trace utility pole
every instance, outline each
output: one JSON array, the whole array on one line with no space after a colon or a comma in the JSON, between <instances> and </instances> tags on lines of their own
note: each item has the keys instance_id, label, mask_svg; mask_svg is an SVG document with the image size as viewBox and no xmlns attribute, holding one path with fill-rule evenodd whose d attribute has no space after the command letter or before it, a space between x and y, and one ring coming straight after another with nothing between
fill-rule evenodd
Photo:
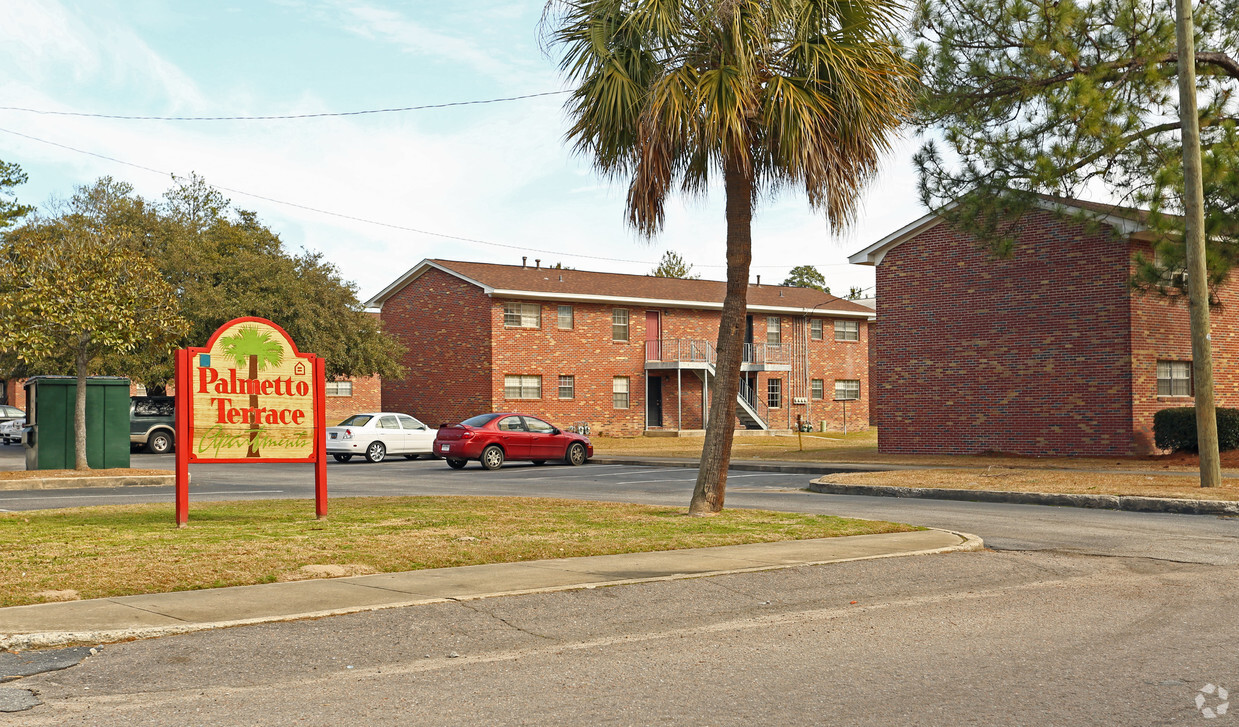
<instances>
[{"instance_id":1,"label":"utility pole","mask_svg":"<svg viewBox=\"0 0 1239 727\"><path fill-rule=\"evenodd\" d=\"M1208 283L1205 250L1202 168L1195 66L1194 25L1190 0L1176 0L1176 19L1178 83L1184 179L1184 193L1183 197L1188 268L1188 287L1193 359L1193 383L1202 487L1214 487L1220 485L1220 461L1214 396Z\"/></svg>"}]
</instances>

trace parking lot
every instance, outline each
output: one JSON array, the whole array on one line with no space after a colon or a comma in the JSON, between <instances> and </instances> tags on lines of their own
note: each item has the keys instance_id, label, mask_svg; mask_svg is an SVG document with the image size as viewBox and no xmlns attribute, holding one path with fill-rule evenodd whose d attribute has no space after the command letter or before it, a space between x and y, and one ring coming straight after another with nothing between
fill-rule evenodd
<instances>
[{"instance_id":1,"label":"parking lot","mask_svg":"<svg viewBox=\"0 0 1239 727\"><path fill-rule=\"evenodd\" d=\"M477 495L528 496L648 502L666 500L687 505L696 478L696 469L590 463L580 467L551 462L540 466L525 462L513 462L496 471L484 471L476 461L461 470L451 470L443 460L418 459L410 461L398 456L376 465L356 460L346 463L327 463L329 497L404 495ZM191 501L198 500L289 498L313 499L313 466L302 464L206 464L191 466ZM89 488L70 490L0 491L0 511L146 502L172 502L172 487ZM812 479L810 475L735 471L729 475L729 493L799 491ZM137 468L174 470L174 455L133 454L131 466ZM21 447L0 445L0 469L24 469Z\"/></svg>"}]
</instances>

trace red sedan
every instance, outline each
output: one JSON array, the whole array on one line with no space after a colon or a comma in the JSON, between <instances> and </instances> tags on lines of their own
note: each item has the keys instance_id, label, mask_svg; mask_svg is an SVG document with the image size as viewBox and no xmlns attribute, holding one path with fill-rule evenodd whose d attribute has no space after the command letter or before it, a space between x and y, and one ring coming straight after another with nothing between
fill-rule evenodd
<instances>
[{"instance_id":1,"label":"red sedan","mask_svg":"<svg viewBox=\"0 0 1239 727\"><path fill-rule=\"evenodd\" d=\"M535 417L511 412L482 414L465 420L458 424L440 426L433 445L434 454L445 459L450 467L457 469L463 468L468 460L478 459L484 468L491 470L498 469L507 460L524 460L539 465L549 460L562 460L571 465L583 465L593 454L593 447L588 437L559 429Z\"/></svg>"}]
</instances>

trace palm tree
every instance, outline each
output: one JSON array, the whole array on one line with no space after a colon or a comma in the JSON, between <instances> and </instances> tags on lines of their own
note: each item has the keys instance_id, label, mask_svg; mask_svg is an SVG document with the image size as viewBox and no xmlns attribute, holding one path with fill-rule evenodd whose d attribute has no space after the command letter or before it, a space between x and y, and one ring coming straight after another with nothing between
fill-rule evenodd
<instances>
[{"instance_id":1,"label":"palm tree","mask_svg":"<svg viewBox=\"0 0 1239 727\"><path fill-rule=\"evenodd\" d=\"M248 380L255 381L260 370L270 365L278 366L283 360L284 348L279 342L272 338L271 334L252 326L242 326L234 335L222 338L219 342L225 355L233 358L238 369L248 365ZM245 457L258 457L259 453L254 444L261 425L255 414L249 429L250 443ZM258 393L251 384L249 402L251 411L258 409Z\"/></svg>"},{"instance_id":2,"label":"palm tree","mask_svg":"<svg viewBox=\"0 0 1239 727\"><path fill-rule=\"evenodd\" d=\"M564 50L559 66L576 88L566 105L573 122L566 137L608 177L628 177L627 221L647 238L662 228L666 198L677 188L687 194L705 194L712 175L721 175L725 194L727 284L717 343L717 378L690 515L712 514L722 509L734 427L751 252L751 220L756 196L802 185L811 206L822 211L833 228L852 222L860 190L874 175L881 154L889 149L889 137L909 112L915 70L900 57L891 40L900 7L892 0L549 0L543 18L549 44Z\"/></svg>"}]
</instances>

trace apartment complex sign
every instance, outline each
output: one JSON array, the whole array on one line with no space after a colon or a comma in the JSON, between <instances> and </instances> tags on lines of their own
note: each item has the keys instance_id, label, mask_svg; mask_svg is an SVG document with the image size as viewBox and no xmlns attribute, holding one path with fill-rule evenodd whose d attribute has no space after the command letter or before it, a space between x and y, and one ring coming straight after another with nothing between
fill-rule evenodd
<instances>
[{"instance_id":1,"label":"apartment complex sign","mask_svg":"<svg viewBox=\"0 0 1239 727\"><path fill-rule=\"evenodd\" d=\"M284 329L265 319L248 317L232 320L214 333L205 347L177 351L177 425L178 525L185 522L180 506L180 474L183 463L221 462L238 463L286 462L316 463L316 478L325 482L325 470L324 415L324 361L314 354L300 353ZM319 508L320 517L325 514L325 490Z\"/></svg>"}]
</instances>

